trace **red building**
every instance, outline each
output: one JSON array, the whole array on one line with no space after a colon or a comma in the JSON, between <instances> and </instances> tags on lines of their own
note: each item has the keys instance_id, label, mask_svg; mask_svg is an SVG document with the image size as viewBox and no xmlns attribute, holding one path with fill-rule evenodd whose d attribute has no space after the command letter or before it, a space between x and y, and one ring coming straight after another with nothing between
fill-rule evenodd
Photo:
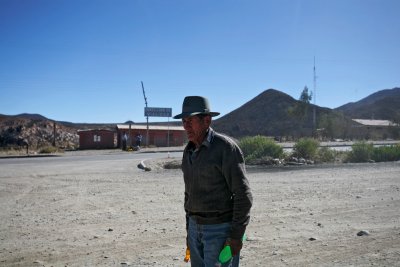
<instances>
[{"instance_id":1,"label":"red building","mask_svg":"<svg viewBox=\"0 0 400 267\"><path fill-rule=\"evenodd\" d=\"M110 130L80 130L78 131L79 139L79 148L82 149L106 149L115 148L115 132Z\"/></svg>"},{"instance_id":2,"label":"red building","mask_svg":"<svg viewBox=\"0 0 400 267\"><path fill-rule=\"evenodd\" d=\"M177 126L155 125L149 125L148 136L148 144L147 141L147 125L127 124L117 124L117 147L123 147L122 141L124 140L124 136L126 133L126 138L127 146L136 146L136 136L142 135L141 146L146 146L146 145L158 147L177 146L182 146L187 143L187 138L183 126Z\"/></svg>"}]
</instances>

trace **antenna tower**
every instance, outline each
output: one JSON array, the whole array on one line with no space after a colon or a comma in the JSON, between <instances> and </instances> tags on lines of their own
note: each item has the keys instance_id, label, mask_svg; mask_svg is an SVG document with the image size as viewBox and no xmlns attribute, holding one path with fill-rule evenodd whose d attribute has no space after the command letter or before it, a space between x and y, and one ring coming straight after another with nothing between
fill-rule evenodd
<instances>
[{"instance_id":1,"label":"antenna tower","mask_svg":"<svg viewBox=\"0 0 400 267\"><path fill-rule=\"evenodd\" d=\"M313 129L315 134L317 129L316 120L316 95L317 97L316 90L316 78L317 80L316 73L315 61L315 57L314 55L314 60L313 77L313 82L314 100L313 117Z\"/></svg>"}]
</instances>

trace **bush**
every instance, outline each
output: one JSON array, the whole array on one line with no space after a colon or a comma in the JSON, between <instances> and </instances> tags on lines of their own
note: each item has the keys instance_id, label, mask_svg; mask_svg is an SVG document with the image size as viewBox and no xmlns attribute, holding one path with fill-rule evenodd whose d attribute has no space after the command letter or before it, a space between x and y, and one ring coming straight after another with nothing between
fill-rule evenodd
<instances>
[{"instance_id":1,"label":"bush","mask_svg":"<svg viewBox=\"0 0 400 267\"><path fill-rule=\"evenodd\" d=\"M332 149L331 149L327 147L321 147L318 151L316 157L318 161L323 162L335 162L337 154L337 152Z\"/></svg>"},{"instance_id":2,"label":"bush","mask_svg":"<svg viewBox=\"0 0 400 267\"><path fill-rule=\"evenodd\" d=\"M311 138L301 138L294 146L293 148L294 152L293 154L297 157L301 157L307 159L314 159L318 150L319 144L320 143L316 140Z\"/></svg>"},{"instance_id":3,"label":"bush","mask_svg":"<svg viewBox=\"0 0 400 267\"><path fill-rule=\"evenodd\" d=\"M367 162L371 160L372 158L373 151L374 149L373 144L364 142L365 141L361 141L356 143L352 145L352 150L349 152L348 156L347 161L352 162Z\"/></svg>"},{"instance_id":4,"label":"bush","mask_svg":"<svg viewBox=\"0 0 400 267\"><path fill-rule=\"evenodd\" d=\"M247 137L243 138L239 141L239 145L243 152L246 161L250 161L255 159L267 157L276 158L281 158L283 154L283 148L279 145L275 143L275 141L267 137L258 135L254 137Z\"/></svg>"},{"instance_id":5,"label":"bush","mask_svg":"<svg viewBox=\"0 0 400 267\"><path fill-rule=\"evenodd\" d=\"M375 162L394 161L400 160L400 143L396 145L387 146L375 147L373 150L372 156L372 160L377 161Z\"/></svg>"}]
</instances>

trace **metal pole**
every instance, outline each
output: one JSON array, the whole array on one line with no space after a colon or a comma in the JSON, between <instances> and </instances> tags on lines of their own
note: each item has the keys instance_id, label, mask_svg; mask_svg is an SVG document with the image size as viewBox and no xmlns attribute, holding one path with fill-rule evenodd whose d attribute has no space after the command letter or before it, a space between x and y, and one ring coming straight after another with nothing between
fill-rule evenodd
<instances>
[{"instance_id":1,"label":"metal pole","mask_svg":"<svg viewBox=\"0 0 400 267\"><path fill-rule=\"evenodd\" d=\"M147 123L146 126L147 124L146 130L147 128L146 135L146 144L147 148L149 145L149 117L147 114L146 119ZM147 104L147 99L145 93L143 82L141 80L142 89L145 102L146 109L148 107Z\"/></svg>"},{"instance_id":2,"label":"metal pole","mask_svg":"<svg viewBox=\"0 0 400 267\"><path fill-rule=\"evenodd\" d=\"M170 156L169 147L170 147L169 143L170 139L169 124L169 116L168 119L168 125L167 123L168 127L168 134L167 132L168 135L167 140L168 154L168 159Z\"/></svg>"},{"instance_id":3,"label":"metal pole","mask_svg":"<svg viewBox=\"0 0 400 267\"><path fill-rule=\"evenodd\" d=\"M132 142L131 131L131 123L129 123L129 131L128 136L129 144L129 148L133 147L132 146Z\"/></svg>"}]
</instances>

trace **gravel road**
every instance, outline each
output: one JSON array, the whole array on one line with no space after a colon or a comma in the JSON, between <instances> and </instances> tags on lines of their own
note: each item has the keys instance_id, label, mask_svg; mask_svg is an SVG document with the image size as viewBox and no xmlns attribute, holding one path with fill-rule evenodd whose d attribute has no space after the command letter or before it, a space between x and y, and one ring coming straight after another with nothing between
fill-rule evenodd
<instances>
[{"instance_id":1,"label":"gravel road","mask_svg":"<svg viewBox=\"0 0 400 267\"><path fill-rule=\"evenodd\" d=\"M183 205L183 184L181 170L166 170L160 167L162 162L172 158L146 161L153 171L145 172L136 167L142 158L120 155L65 156L43 159L0 159L0 266L189 266L183 262L185 246L185 227ZM248 174L254 197L252 216L242 254L241 266L400 266L400 162L373 164L343 164L337 165L288 168L248 168Z\"/></svg>"}]
</instances>

